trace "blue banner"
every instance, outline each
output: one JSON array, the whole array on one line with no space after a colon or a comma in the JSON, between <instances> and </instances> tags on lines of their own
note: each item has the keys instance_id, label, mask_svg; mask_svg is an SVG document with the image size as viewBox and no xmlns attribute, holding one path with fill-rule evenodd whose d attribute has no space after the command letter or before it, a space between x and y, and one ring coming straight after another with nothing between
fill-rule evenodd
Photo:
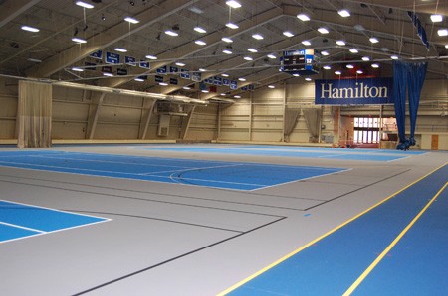
<instances>
[{"instance_id":1,"label":"blue banner","mask_svg":"<svg viewBox=\"0 0 448 296\"><path fill-rule=\"evenodd\" d=\"M162 74L166 74L167 72L167 66L165 65L156 69L156 72Z\"/></svg>"},{"instance_id":2,"label":"blue banner","mask_svg":"<svg viewBox=\"0 0 448 296\"><path fill-rule=\"evenodd\" d=\"M190 77L191 77L188 69L184 69L182 68L181 70L180 77L186 79L190 79Z\"/></svg>"},{"instance_id":3,"label":"blue banner","mask_svg":"<svg viewBox=\"0 0 448 296\"><path fill-rule=\"evenodd\" d=\"M231 80L230 83L230 89L235 90L238 88L238 82L235 80Z\"/></svg>"},{"instance_id":4,"label":"blue banner","mask_svg":"<svg viewBox=\"0 0 448 296\"><path fill-rule=\"evenodd\" d=\"M106 58L105 62L107 63L114 64L118 64L119 62L120 56L119 54L107 51L106 54Z\"/></svg>"},{"instance_id":5,"label":"blue banner","mask_svg":"<svg viewBox=\"0 0 448 296\"><path fill-rule=\"evenodd\" d=\"M136 66L136 58L134 57L129 56L125 56L125 64L131 65L132 66Z\"/></svg>"},{"instance_id":6,"label":"blue banner","mask_svg":"<svg viewBox=\"0 0 448 296\"><path fill-rule=\"evenodd\" d=\"M176 66L170 66L169 68L169 72L173 74L178 74L178 67Z\"/></svg>"},{"instance_id":7,"label":"blue banner","mask_svg":"<svg viewBox=\"0 0 448 296\"><path fill-rule=\"evenodd\" d=\"M362 105L369 104L393 104L393 99L392 95L393 87L393 78L359 78L357 79L343 79L315 80L315 104L330 105L354 105L358 104Z\"/></svg>"},{"instance_id":8,"label":"blue banner","mask_svg":"<svg viewBox=\"0 0 448 296\"><path fill-rule=\"evenodd\" d=\"M140 60L139 65L140 68L150 69L150 63L145 60Z\"/></svg>"},{"instance_id":9,"label":"blue banner","mask_svg":"<svg viewBox=\"0 0 448 296\"><path fill-rule=\"evenodd\" d=\"M102 59L103 55L103 50L100 49L100 50L95 51L89 54L91 55L88 56L93 57L98 59Z\"/></svg>"},{"instance_id":10,"label":"blue banner","mask_svg":"<svg viewBox=\"0 0 448 296\"><path fill-rule=\"evenodd\" d=\"M201 75L202 77L201 72L192 72L192 80L198 82L200 82L202 80L201 77Z\"/></svg>"}]
</instances>

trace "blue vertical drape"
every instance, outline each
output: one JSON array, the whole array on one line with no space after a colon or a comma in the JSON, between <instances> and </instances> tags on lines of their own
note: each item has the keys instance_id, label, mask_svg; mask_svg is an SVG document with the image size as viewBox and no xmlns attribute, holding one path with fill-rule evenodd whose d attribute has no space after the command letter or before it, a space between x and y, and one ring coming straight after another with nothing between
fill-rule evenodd
<instances>
[{"instance_id":1,"label":"blue vertical drape","mask_svg":"<svg viewBox=\"0 0 448 296\"><path fill-rule=\"evenodd\" d=\"M399 139L399 143L396 148L402 150L407 150L410 146L414 146L416 144L414 136L416 122L420 96L421 90L425 79L427 68L427 62L421 63L408 63L401 61L393 61L394 84L393 85L394 89L393 93L395 112ZM406 89L409 97L410 130L410 137L408 140L405 136L406 99Z\"/></svg>"},{"instance_id":2,"label":"blue vertical drape","mask_svg":"<svg viewBox=\"0 0 448 296\"><path fill-rule=\"evenodd\" d=\"M425 79L427 67L427 62L423 63L414 63L409 65L408 72L408 81L409 103L410 125L410 139L409 137L410 146L414 146L416 143L414 137L415 128L420 97L421 90Z\"/></svg>"},{"instance_id":3,"label":"blue vertical drape","mask_svg":"<svg viewBox=\"0 0 448 296\"><path fill-rule=\"evenodd\" d=\"M399 143L405 143L406 140L405 135L405 127L406 105L406 97L407 75L407 66L404 62L396 60L397 61L393 61L393 96L395 111L397 128L398 130Z\"/></svg>"}]
</instances>

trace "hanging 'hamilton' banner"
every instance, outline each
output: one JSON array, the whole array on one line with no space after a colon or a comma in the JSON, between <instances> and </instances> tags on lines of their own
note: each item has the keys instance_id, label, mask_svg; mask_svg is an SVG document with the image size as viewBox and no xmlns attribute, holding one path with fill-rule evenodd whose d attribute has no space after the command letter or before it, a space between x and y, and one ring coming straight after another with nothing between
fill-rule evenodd
<instances>
[{"instance_id":1,"label":"hanging 'hamilton' banner","mask_svg":"<svg viewBox=\"0 0 448 296\"><path fill-rule=\"evenodd\" d=\"M315 104L328 105L350 105L381 104L393 104L392 90L393 82L392 78L359 78L357 79L327 79L315 80Z\"/></svg>"}]
</instances>

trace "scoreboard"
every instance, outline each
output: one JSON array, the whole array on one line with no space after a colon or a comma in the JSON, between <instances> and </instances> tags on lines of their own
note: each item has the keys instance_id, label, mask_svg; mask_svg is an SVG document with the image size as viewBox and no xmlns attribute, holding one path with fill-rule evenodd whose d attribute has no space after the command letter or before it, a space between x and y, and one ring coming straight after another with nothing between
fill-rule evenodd
<instances>
[{"instance_id":1,"label":"scoreboard","mask_svg":"<svg viewBox=\"0 0 448 296\"><path fill-rule=\"evenodd\" d=\"M283 56L280 58L281 66L280 70L291 74L310 75L319 73L318 69L315 66L314 68L315 56L316 58L314 49L303 49L299 50L291 50L283 51Z\"/></svg>"}]
</instances>

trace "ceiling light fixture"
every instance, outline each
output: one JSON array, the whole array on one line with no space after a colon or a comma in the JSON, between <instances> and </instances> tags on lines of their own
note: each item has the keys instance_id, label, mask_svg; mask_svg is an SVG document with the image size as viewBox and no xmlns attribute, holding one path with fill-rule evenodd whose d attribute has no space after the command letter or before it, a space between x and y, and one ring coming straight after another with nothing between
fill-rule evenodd
<instances>
[{"instance_id":1,"label":"ceiling light fixture","mask_svg":"<svg viewBox=\"0 0 448 296\"><path fill-rule=\"evenodd\" d=\"M258 50L253 48L249 48L248 51L255 53L259 51Z\"/></svg>"},{"instance_id":2,"label":"ceiling light fixture","mask_svg":"<svg viewBox=\"0 0 448 296\"><path fill-rule=\"evenodd\" d=\"M321 51L321 54L325 56L329 55L330 53L329 52L324 50L325 51Z\"/></svg>"},{"instance_id":3,"label":"ceiling light fixture","mask_svg":"<svg viewBox=\"0 0 448 296\"><path fill-rule=\"evenodd\" d=\"M201 27L197 26L194 28L194 32L195 31L199 33L203 34L207 33L207 31Z\"/></svg>"},{"instance_id":4,"label":"ceiling light fixture","mask_svg":"<svg viewBox=\"0 0 448 296\"><path fill-rule=\"evenodd\" d=\"M133 81L143 82L144 80L144 79L137 77L133 79L135 80Z\"/></svg>"},{"instance_id":5,"label":"ceiling light fixture","mask_svg":"<svg viewBox=\"0 0 448 296\"><path fill-rule=\"evenodd\" d=\"M242 82L246 81L246 78L241 77L237 79L240 81L244 81Z\"/></svg>"},{"instance_id":6,"label":"ceiling light fixture","mask_svg":"<svg viewBox=\"0 0 448 296\"><path fill-rule=\"evenodd\" d=\"M344 41L343 40L340 40L336 41L336 44L339 46L345 46L346 45Z\"/></svg>"},{"instance_id":7,"label":"ceiling light fixture","mask_svg":"<svg viewBox=\"0 0 448 296\"><path fill-rule=\"evenodd\" d=\"M221 76L225 77L229 77L229 74L226 73L222 73Z\"/></svg>"},{"instance_id":8,"label":"ceiling light fixture","mask_svg":"<svg viewBox=\"0 0 448 296\"><path fill-rule=\"evenodd\" d=\"M121 48L116 48L113 50L120 52L127 52L127 49Z\"/></svg>"},{"instance_id":9,"label":"ceiling light fixture","mask_svg":"<svg viewBox=\"0 0 448 296\"><path fill-rule=\"evenodd\" d=\"M331 66L329 65L325 65L323 68L327 70L331 69Z\"/></svg>"},{"instance_id":10,"label":"ceiling light fixture","mask_svg":"<svg viewBox=\"0 0 448 296\"><path fill-rule=\"evenodd\" d=\"M39 32L40 30L36 28L24 25L24 26L21 27L22 30L35 33Z\"/></svg>"},{"instance_id":11,"label":"ceiling light fixture","mask_svg":"<svg viewBox=\"0 0 448 296\"><path fill-rule=\"evenodd\" d=\"M443 37L444 36L448 36L448 29L439 29L441 30L437 30L439 31L437 32L439 36Z\"/></svg>"},{"instance_id":12,"label":"ceiling light fixture","mask_svg":"<svg viewBox=\"0 0 448 296\"><path fill-rule=\"evenodd\" d=\"M363 56L361 59L364 61L368 61L371 59L367 56Z\"/></svg>"},{"instance_id":13,"label":"ceiling light fixture","mask_svg":"<svg viewBox=\"0 0 448 296\"><path fill-rule=\"evenodd\" d=\"M190 90L191 88L187 86L184 86L183 89L186 90Z\"/></svg>"},{"instance_id":14,"label":"ceiling light fixture","mask_svg":"<svg viewBox=\"0 0 448 296\"><path fill-rule=\"evenodd\" d=\"M85 70L79 67L72 67L71 70L79 72L83 72Z\"/></svg>"},{"instance_id":15,"label":"ceiling light fixture","mask_svg":"<svg viewBox=\"0 0 448 296\"><path fill-rule=\"evenodd\" d=\"M226 28L227 27L231 29L238 29L239 27L239 26L233 23L230 22L226 24Z\"/></svg>"},{"instance_id":16,"label":"ceiling light fixture","mask_svg":"<svg viewBox=\"0 0 448 296\"><path fill-rule=\"evenodd\" d=\"M83 39L75 37L71 39L73 40L71 41L75 42L79 44L83 44L87 43L87 41Z\"/></svg>"},{"instance_id":17,"label":"ceiling light fixture","mask_svg":"<svg viewBox=\"0 0 448 296\"><path fill-rule=\"evenodd\" d=\"M306 46L311 46L311 42L307 40L303 40L305 41L302 41L302 44Z\"/></svg>"},{"instance_id":18,"label":"ceiling light fixture","mask_svg":"<svg viewBox=\"0 0 448 296\"><path fill-rule=\"evenodd\" d=\"M369 41L373 44L380 42L379 41L376 37L372 37L368 39L370 40Z\"/></svg>"},{"instance_id":19,"label":"ceiling light fixture","mask_svg":"<svg viewBox=\"0 0 448 296\"><path fill-rule=\"evenodd\" d=\"M228 54L232 54L233 53L232 50L231 50L227 48L226 48L222 50L222 52Z\"/></svg>"},{"instance_id":20,"label":"ceiling light fixture","mask_svg":"<svg viewBox=\"0 0 448 296\"><path fill-rule=\"evenodd\" d=\"M89 9L93 9L94 7L94 5L81 1L77 1L76 4L77 5L84 8Z\"/></svg>"},{"instance_id":21,"label":"ceiling light fixture","mask_svg":"<svg viewBox=\"0 0 448 296\"><path fill-rule=\"evenodd\" d=\"M149 55L149 54L145 56L147 58L152 60L156 60L157 58L157 57L153 55Z\"/></svg>"},{"instance_id":22,"label":"ceiling light fixture","mask_svg":"<svg viewBox=\"0 0 448 296\"><path fill-rule=\"evenodd\" d=\"M293 37L295 35L289 31L285 31L284 33L283 31L283 35L289 38Z\"/></svg>"},{"instance_id":23,"label":"ceiling light fixture","mask_svg":"<svg viewBox=\"0 0 448 296\"><path fill-rule=\"evenodd\" d=\"M242 97L239 95L233 95L235 96L233 97L238 99Z\"/></svg>"},{"instance_id":24,"label":"ceiling light fixture","mask_svg":"<svg viewBox=\"0 0 448 296\"><path fill-rule=\"evenodd\" d=\"M443 20L443 16L439 14L434 14L430 16L431 21L434 23L438 22L442 22Z\"/></svg>"},{"instance_id":25,"label":"ceiling light fixture","mask_svg":"<svg viewBox=\"0 0 448 296\"><path fill-rule=\"evenodd\" d=\"M140 22L136 19L131 17L125 17L124 20L125 21L132 24L137 24Z\"/></svg>"},{"instance_id":26,"label":"ceiling light fixture","mask_svg":"<svg viewBox=\"0 0 448 296\"><path fill-rule=\"evenodd\" d=\"M233 41L233 40L227 37L223 37L221 40L227 43L232 43Z\"/></svg>"},{"instance_id":27,"label":"ceiling light fixture","mask_svg":"<svg viewBox=\"0 0 448 296\"><path fill-rule=\"evenodd\" d=\"M341 75L341 71L335 71L336 76L337 75Z\"/></svg>"},{"instance_id":28,"label":"ceiling light fixture","mask_svg":"<svg viewBox=\"0 0 448 296\"><path fill-rule=\"evenodd\" d=\"M329 34L329 30L327 28L323 27L319 28L318 31L322 34Z\"/></svg>"},{"instance_id":29,"label":"ceiling light fixture","mask_svg":"<svg viewBox=\"0 0 448 296\"><path fill-rule=\"evenodd\" d=\"M361 70L357 70L356 73L358 74L362 74L364 72Z\"/></svg>"},{"instance_id":30,"label":"ceiling light fixture","mask_svg":"<svg viewBox=\"0 0 448 296\"><path fill-rule=\"evenodd\" d=\"M348 50L352 53L358 53L358 50L354 48L352 48Z\"/></svg>"},{"instance_id":31,"label":"ceiling light fixture","mask_svg":"<svg viewBox=\"0 0 448 296\"><path fill-rule=\"evenodd\" d=\"M351 69L355 68L354 67L352 64L348 64L347 63L346 68Z\"/></svg>"},{"instance_id":32,"label":"ceiling light fixture","mask_svg":"<svg viewBox=\"0 0 448 296\"><path fill-rule=\"evenodd\" d=\"M268 85L268 88L274 89L276 87L273 85Z\"/></svg>"},{"instance_id":33,"label":"ceiling light fixture","mask_svg":"<svg viewBox=\"0 0 448 296\"><path fill-rule=\"evenodd\" d=\"M308 77L306 77L305 80L308 81L312 81L312 78Z\"/></svg>"},{"instance_id":34,"label":"ceiling light fixture","mask_svg":"<svg viewBox=\"0 0 448 296\"><path fill-rule=\"evenodd\" d=\"M175 65L182 67L186 65L185 63L181 62L176 62Z\"/></svg>"},{"instance_id":35,"label":"ceiling light fixture","mask_svg":"<svg viewBox=\"0 0 448 296\"><path fill-rule=\"evenodd\" d=\"M297 18L300 19L302 21L307 22L305 21L310 21L310 17L306 14L303 13L299 14L298 13Z\"/></svg>"},{"instance_id":36,"label":"ceiling light fixture","mask_svg":"<svg viewBox=\"0 0 448 296\"><path fill-rule=\"evenodd\" d=\"M43 61L41 59L33 58L29 58L26 60L33 62L40 63Z\"/></svg>"},{"instance_id":37,"label":"ceiling light fixture","mask_svg":"<svg viewBox=\"0 0 448 296\"><path fill-rule=\"evenodd\" d=\"M253 60L253 58L249 56L245 56L244 59L249 61Z\"/></svg>"},{"instance_id":38,"label":"ceiling light fixture","mask_svg":"<svg viewBox=\"0 0 448 296\"><path fill-rule=\"evenodd\" d=\"M448 44L444 46L446 47L444 48L448 49Z\"/></svg>"},{"instance_id":39,"label":"ceiling light fixture","mask_svg":"<svg viewBox=\"0 0 448 296\"><path fill-rule=\"evenodd\" d=\"M276 59L277 57L273 54L268 54L267 57L271 59Z\"/></svg>"},{"instance_id":40,"label":"ceiling light fixture","mask_svg":"<svg viewBox=\"0 0 448 296\"><path fill-rule=\"evenodd\" d=\"M200 91L204 93L209 93L209 90L204 90L206 89Z\"/></svg>"},{"instance_id":41,"label":"ceiling light fixture","mask_svg":"<svg viewBox=\"0 0 448 296\"><path fill-rule=\"evenodd\" d=\"M344 9L340 9L339 11L338 9L338 13L340 16L346 18L344 17L348 17L350 16L350 12L348 10Z\"/></svg>"},{"instance_id":42,"label":"ceiling light fixture","mask_svg":"<svg viewBox=\"0 0 448 296\"><path fill-rule=\"evenodd\" d=\"M297 73L294 73L293 76L298 77L301 75Z\"/></svg>"},{"instance_id":43,"label":"ceiling light fixture","mask_svg":"<svg viewBox=\"0 0 448 296\"><path fill-rule=\"evenodd\" d=\"M393 55L389 57L392 59L395 60L399 58L397 55Z\"/></svg>"},{"instance_id":44,"label":"ceiling light fixture","mask_svg":"<svg viewBox=\"0 0 448 296\"><path fill-rule=\"evenodd\" d=\"M252 37L257 40L262 40L265 38L263 36L257 33L258 34L253 34Z\"/></svg>"},{"instance_id":45,"label":"ceiling light fixture","mask_svg":"<svg viewBox=\"0 0 448 296\"><path fill-rule=\"evenodd\" d=\"M372 66L370 67L375 68L379 68L379 64L375 63L374 63L370 65Z\"/></svg>"},{"instance_id":46,"label":"ceiling light fixture","mask_svg":"<svg viewBox=\"0 0 448 296\"><path fill-rule=\"evenodd\" d=\"M177 37L178 35L179 34L175 32L170 30L166 30L164 33L168 35L173 37Z\"/></svg>"},{"instance_id":47,"label":"ceiling light fixture","mask_svg":"<svg viewBox=\"0 0 448 296\"><path fill-rule=\"evenodd\" d=\"M205 46L206 44L207 43L201 40L197 40L196 39L195 44L202 46Z\"/></svg>"},{"instance_id":48,"label":"ceiling light fixture","mask_svg":"<svg viewBox=\"0 0 448 296\"><path fill-rule=\"evenodd\" d=\"M242 6L239 2L234 0L229 0L231 1L226 1L226 4L232 8L240 8Z\"/></svg>"},{"instance_id":49,"label":"ceiling light fixture","mask_svg":"<svg viewBox=\"0 0 448 296\"><path fill-rule=\"evenodd\" d=\"M208 71L204 68L199 68L198 70L202 72Z\"/></svg>"},{"instance_id":50,"label":"ceiling light fixture","mask_svg":"<svg viewBox=\"0 0 448 296\"><path fill-rule=\"evenodd\" d=\"M112 73L108 72L103 72L104 77L105 76L111 77L114 75Z\"/></svg>"},{"instance_id":51,"label":"ceiling light fixture","mask_svg":"<svg viewBox=\"0 0 448 296\"><path fill-rule=\"evenodd\" d=\"M159 85L163 86L167 86L169 84L165 82L159 82Z\"/></svg>"}]
</instances>

